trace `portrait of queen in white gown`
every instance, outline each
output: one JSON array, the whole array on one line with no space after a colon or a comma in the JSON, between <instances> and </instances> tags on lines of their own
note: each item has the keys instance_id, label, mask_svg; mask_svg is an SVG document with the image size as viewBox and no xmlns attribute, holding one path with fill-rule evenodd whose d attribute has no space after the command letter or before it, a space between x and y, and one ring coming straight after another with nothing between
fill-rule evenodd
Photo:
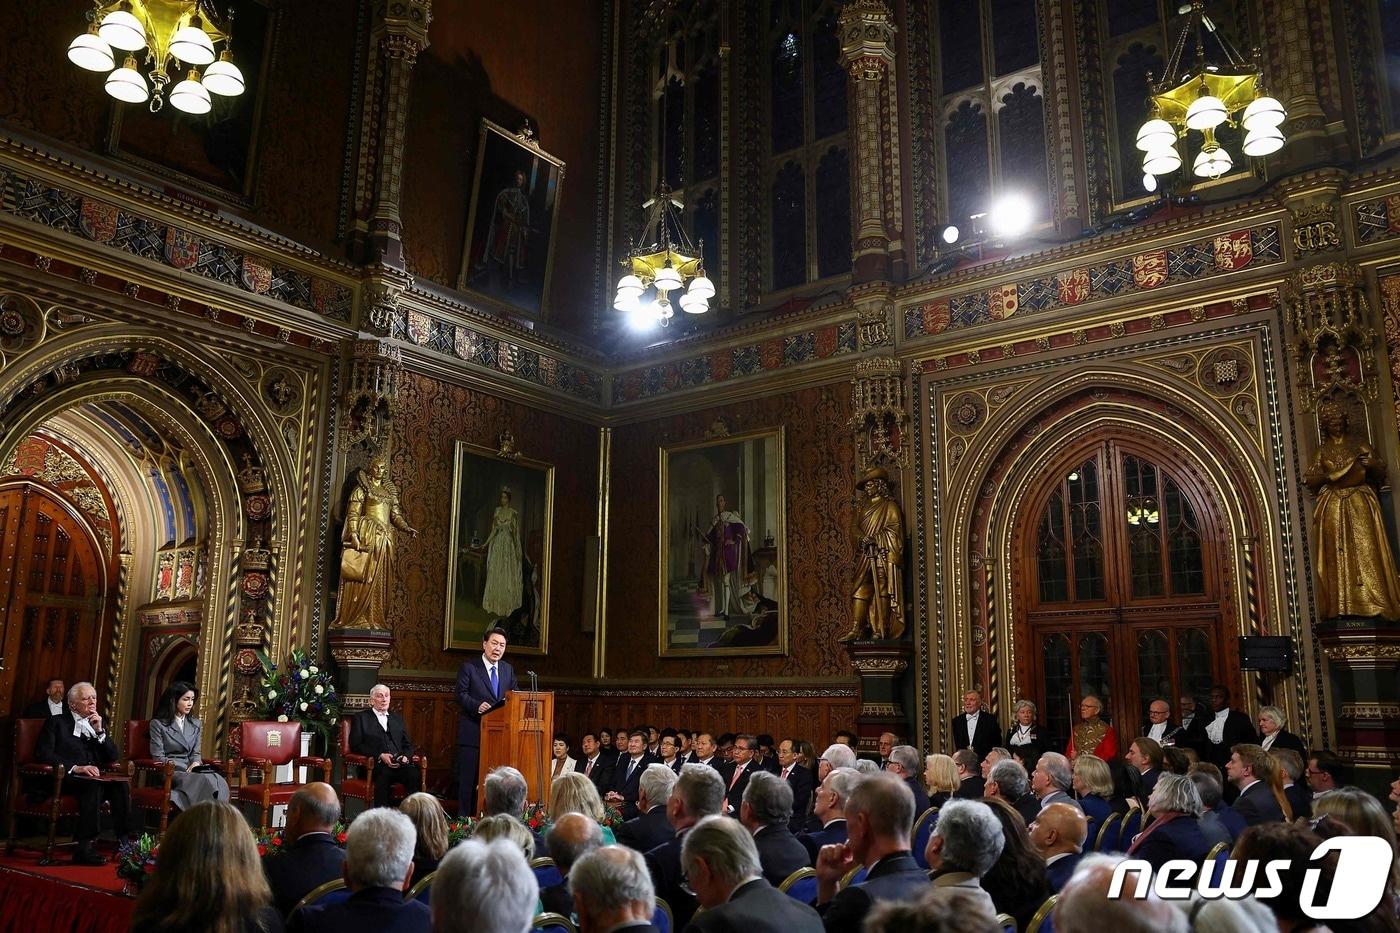
<instances>
[{"instance_id":1,"label":"portrait of queen in white gown","mask_svg":"<svg viewBox=\"0 0 1400 933\"><path fill-rule=\"evenodd\" d=\"M494 616L507 618L522 605L522 550L519 513L511 506L512 496L509 489L502 489L492 520L490 532L484 544L486 552L486 576L481 607Z\"/></svg>"}]
</instances>

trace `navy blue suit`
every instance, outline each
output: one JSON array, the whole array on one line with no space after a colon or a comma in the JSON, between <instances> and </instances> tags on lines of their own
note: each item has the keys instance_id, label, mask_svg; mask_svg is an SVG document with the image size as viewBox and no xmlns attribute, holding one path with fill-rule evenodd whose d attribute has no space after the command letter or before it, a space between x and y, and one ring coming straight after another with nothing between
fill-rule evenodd
<instances>
[{"instance_id":1,"label":"navy blue suit","mask_svg":"<svg viewBox=\"0 0 1400 933\"><path fill-rule=\"evenodd\" d=\"M1285 819L1282 810L1268 785L1262 781L1257 781L1240 794L1233 804L1233 809L1246 824L1252 826L1267 822L1281 822Z\"/></svg>"},{"instance_id":2,"label":"navy blue suit","mask_svg":"<svg viewBox=\"0 0 1400 933\"><path fill-rule=\"evenodd\" d=\"M281 915L286 916L306 894L322 884L342 877L346 853L328 833L313 833L302 837L281 852L263 857L262 866L272 892L274 904Z\"/></svg>"},{"instance_id":3,"label":"navy blue suit","mask_svg":"<svg viewBox=\"0 0 1400 933\"><path fill-rule=\"evenodd\" d=\"M656 896L665 900L672 910L674 931L684 930L696 911L698 904L693 894L689 893L682 887L685 881L681 863L681 853L684 836L690 831L688 827L677 832L672 839L645 854L644 859L651 875Z\"/></svg>"},{"instance_id":4,"label":"navy blue suit","mask_svg":"<svg viewBox=\"0 0 1400 933\"><path fill-rule=\"evenodd\" d=\"M1086 845L1091 847L1097 835L1099 829L1113 812L1109 802L1097 794L1088 794L1077 800L1088 821L1088 834L1086 838Z\"/></svg>"},{"instance_id":5,"label":"navy blue suit","mask_svg":"<svg viewBox=\"0 0 1400 933\"><path fill-rule=\"evenodd\" d=\"M889 855L881 860L871 869L864 882L842 889L829 903L816 907L823 916L824 928L829 933L859 933L870 910L877 901L913 900L932 886L927 873L920 867L908 851Z\"/></svg>"},{"instance_id":6,"label":"navy blue suit","mask_svg":"<svg viewBox=\"0 0 1400 933\"><path fill-rule=\"evenodd\" d=\"M1248 825L1242 816L1231 807L1222 801L1213 810L1220 822L1228 832L1232 843L1241 834Z\"/></svg>"},{"instance_id":7,"label":"navy blue suit","mask_svg":"<svg viewBox=\"0 0 1400 933\"><path fill-rule=\"evenodd\" d=\"M1069 880L1082 857L1082 853L1070 853L1046 866L1046 876L1051 893L1058 893Z\"/></svg>"},{"instance_id":8,"label":"navy blue suit","mask_svg":"<svg viewBox=\"0 0 1400 933\"><path fill-rule=\"evenodd\" d=\"M431 915L428 905L416 900L405 900L403 891L385 887L369 887L356 892L343 902L311 905L295 912L289 920L288 933L398 933L425 933L431 925Z\"/></svg>"},{"instance_id":9,"label":"navy blue suit","mask_svg":"<svg viewBox=\"0 0 1400 933\"><path fill-rule=\"evenodd\" d=\"M636 805L640 791L640 779L642 774L650 764L660 762L659 758L644 751L634 766L631 756L623 756L618 759L613 774L613 782L609 789L621 795L624 801L621 807L621 815L628 821L640 815Z\"/></svg>"},{"instance_id":10,"label":"navy blue suit","mask_svg":"<svg viewBox=\"0 0 1400 933\"><path fill-rule=\"evenodd\" d=\"M910 789L915 801L914 811L916 819L931 807L930 798L919 777L911 775L904 779L906 784Z\"/></svg>"},{"instance_id":11,"label":"navy blue suit","mask_svg":"<svg viewBox=\"0 0 1400 933\"><path fill-rule=\"evenodd\" d=\"M822 920L812 908L781 892L766 881L757 879L742 886L732 893L729 900L695 917L687 929L701 933L816 933L823 929Z\"/></svg>"},{"instance_id":12,"label":"navy blue suit","mask_svg":"<svg viewBox=\"0 0 1400 933\"><path fill-rule=\"evenodd\" d=\"M1210 849L1210 844L1202 833L1197 818L1189 815L1182 815L1164 822L1156 822L1148 827L1139 838L1139 843L1129 851L1130 857L1146 860L1156 869L1172 859L1183 859L1196 862L1202 862Z\"/></svg>"},{"instance_id":13,"label":"navy blue suit","mask_svg":"<svg viewBox=\"0 0 1400 933\"><path fill-rule=\"evenodd\" d=\"M667 808L665 804L656 804L646 813L625 822L615 830L615 837L618 844L627 846L644 853L670 840L675 834L667 816Z\"/></svg>"},{"instance_id":14,"label":"navy blue suit","mask_svg":"<svg viewBox=\"0 0 1400 933\"><path fill-rule=\"evenodd\" d=\"M800 834L797 838L808 851L811 858L811 864L815 866L817 857L822 846L830 844L846 843L848 837L847 832L847 821L843 819L838 819L821 828L810 832Z\"/></svg>"},{"instance_id":15,"label":"navy blue suit","mask_svg":"<svg viewBox=\"0 0 1400 933\"><path fill-rule=\"evenodd\" d=\"M517 688L513 667L503 659L497 663L498 690L494 694L482 654L460 665L456 683L455 698L460 710L456 741L459 784L458 805L459 816L470 817L476 815L476 791L480 744L480 725L483 714L478 712L481 703L490 701L493 709L500 705L507 694Z\"/></svg>"},{"instance_id":16,"label":"navy blue suit","mask_svg":"<svg viewBox=\"0 0 1400 933\"><path fill-rule=\"evenodd\" d=\"M776 887L792 874L803 868L811 867L813 863L807 850L783 823L763 827L753 838L758 852L762 873L769 883Z\"/></svg>"}]
</instances>

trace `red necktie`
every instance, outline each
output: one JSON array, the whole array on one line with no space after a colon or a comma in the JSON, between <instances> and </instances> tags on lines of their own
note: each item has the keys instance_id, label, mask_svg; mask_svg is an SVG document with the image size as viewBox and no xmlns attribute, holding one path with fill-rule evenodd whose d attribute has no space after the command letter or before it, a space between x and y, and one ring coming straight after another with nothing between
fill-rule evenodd
<instances>
[{"instance_id":1,"label":"red necktie","mask_svg":"<svg viewBox=\"0 0 1400 933\"><path fill-rule=\"evenodd\" d=\"M780 777L785 781L788 777L790 772L791 766L784 769Z\"/></svg>"}]
</instances>

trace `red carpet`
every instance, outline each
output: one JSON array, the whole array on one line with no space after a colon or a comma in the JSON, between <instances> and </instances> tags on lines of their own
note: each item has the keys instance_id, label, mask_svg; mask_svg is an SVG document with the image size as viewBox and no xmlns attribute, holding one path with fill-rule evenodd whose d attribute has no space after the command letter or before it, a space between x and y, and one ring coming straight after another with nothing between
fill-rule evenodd
<instances>
[{"instance_id":1,"label":"red carpet","mask_svg":"<svg viewBox=\"0 0 1400 933\"><path fill-rule=\"evenodd\" d=\"M135 900L121 894L123 883L116 875L113 863L98 867L75 866L66 861L68 853L61 853L56 864L39 867L40 851L17 849L13 856L0 855L0 930L33 931L37 933L127 933Z\"/></svg>"}]
</instances>

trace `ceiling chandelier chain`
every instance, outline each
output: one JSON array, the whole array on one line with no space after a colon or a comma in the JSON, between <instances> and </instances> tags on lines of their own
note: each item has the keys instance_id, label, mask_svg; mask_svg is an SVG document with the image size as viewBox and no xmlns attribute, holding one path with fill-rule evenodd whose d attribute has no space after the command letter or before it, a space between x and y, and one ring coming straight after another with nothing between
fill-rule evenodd
<instances>
[{"instance_id":1,"label":"ceiling chandelier chain","mask_svg":"<svg viewBox=\"0 0 1400 933\"><path fill-rule=\"evenodd\" d=\"M88 29L72 40L67 51L70 61L84 69L107 74L105 89L110 96L127 103L149 102L151 112L160 112L166 101L185 113L204 114L212 110L212 94L227 97L241 96L247 86L243 74L231 59L233 10L228 12L220 26L217 11L210 0L96 0L86 15ZM141 75L137 53L145 49L144 64L151 65L147 75ZM221 53L216 54L216 42L224 45ZM173 75L177 80L166 95ZM124 53L118 66L118 52Z\"/></svg>"},{"instance_id":2,"label":"ceiling chandelier chain","mask_svg":"<svg viewBox=\"0 0 1400 933\"><path fill-rule=\"evenodd\" d=\"M1288 117L1281 103L1266 92L1259 48L1253 49L1252 60L1243 56L1205 11L1205 0L1189 0L1177 9L1187 17L1170 55L1162 82L1154 82L1151 73L1147 75L1149 87L1148 118L1137 131L1137 148L1143 152L1143 186L1149 191L1156 191L1158 177L1175 173L1184 163L1177 143L1189 140L1192 130L1201 133L1201 144L1192 164L1193 175L1213 180L1232 170L1234 157L1220 143L1216 133L1220 126L1241 127L1247 132L1241 147L1243 155L1259 159L1278 151L1286 141L1280 126ZM1208 62L1205 49L1207 34L1214 39L1224 58L1223 65ZM1195 32L1195 56L1189 71L1183 65L1186 43Z\"/></svg>"}]
</instances>

